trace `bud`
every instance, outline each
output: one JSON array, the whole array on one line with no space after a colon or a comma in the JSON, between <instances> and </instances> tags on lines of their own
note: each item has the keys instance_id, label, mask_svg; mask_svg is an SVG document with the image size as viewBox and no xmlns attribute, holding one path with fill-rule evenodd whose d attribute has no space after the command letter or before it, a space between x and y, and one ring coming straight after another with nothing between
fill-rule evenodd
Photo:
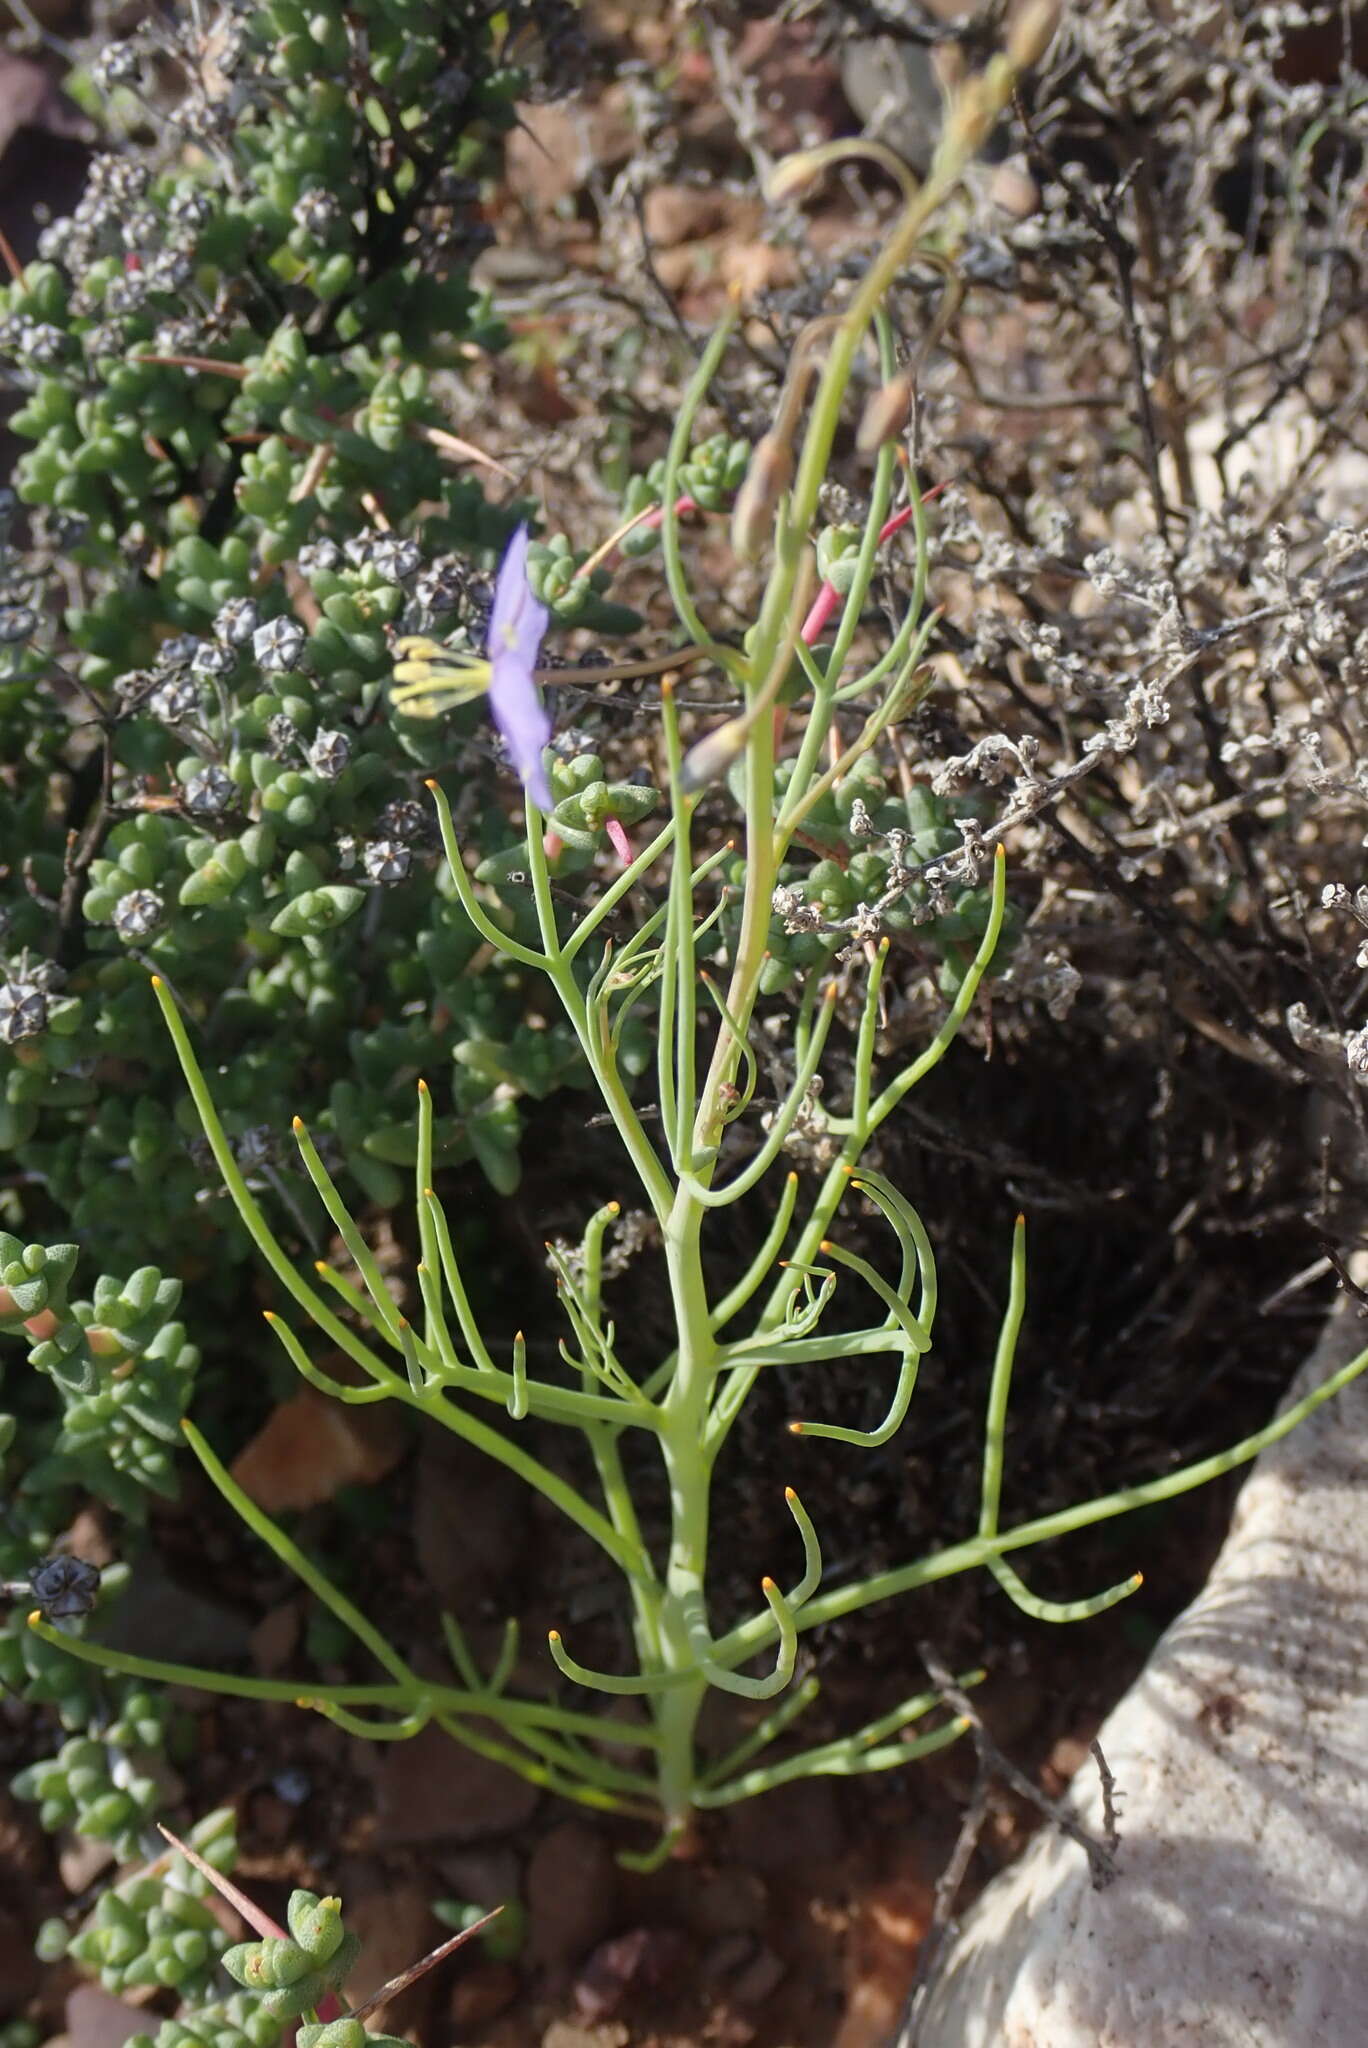
<instances>
[{"instance_id":1,"label":"bud","mask_svg":"<svg viewBox=\"0 0 1368 2048\"><path fill-rule=\"evenodd\" d=\"M1063 0L1023 0L1009 24L1006 52L1008 60L1014 71L1025 71L1037 65L1046 53L1058 28L1063 12Z\"/></svg>"},{"instance_id":2,"label":"bud","mask_svg":"<svg viewBox=\"0 0 1368 2048\"><path fill-rule=\"evenodd\" d=\"M734 553L742 560L752 560L769 532L777 503L792 479L794 463L790 442L772 429L756 444L747 473L736 498L731 525L731 540Z\"/></svg>"},{"instance_id":3,"label":"bud","mask_svg":"<svg viewBox=\"0 0 1368 2048\"><path fill-rule=\"evenodd\" d=\"M291 1937L316 1965L330 1960L344 1938L340 1901L335 1897L320 1898L302 1888L291 1893L287 1909L287 1924Z\"/></svg>"},{"instance_id":4,"label":"bud","mask_svg":"<svg viewBox=\"0 0 1368 2048\"><path fill-rule=\"evenodd\" d=\"M824 166L826 159L823 150L809 149L784 157L773 169L765 183L764 196L769 204L779 204L798 196L814 183Z\"/></svg>"},{"instance_id":5,"label":"bud","mask_svg":"<svg viewBox=\"0 0 1368 2048\"><path fill-rule=\"evenodd\" d=\"M680 765L679 786L681 793L690 795L720 780L745 748L749 727L746 718L738 717L729 720L716 728L691 748Z\"/></svg>"},{"instance_id":6,"label":"bud","mask_svg":"<svg viewBox=\"0 0 1368 2048\"><path fill-rule=\"evenodd\" d=\"M913 395L913 380L910 372L903 372L872 393L864 409L856 434L856 446L859 453L866 454L874 452L885 443L902 435L910 421Z\"/></svg>"}]
</instances>

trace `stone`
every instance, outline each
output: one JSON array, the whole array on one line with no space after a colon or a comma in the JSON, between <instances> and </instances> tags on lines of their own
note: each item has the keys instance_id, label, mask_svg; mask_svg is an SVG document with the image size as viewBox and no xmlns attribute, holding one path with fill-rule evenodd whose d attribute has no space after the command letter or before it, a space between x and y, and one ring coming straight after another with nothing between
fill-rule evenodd
<instances>
[{"instance_id":1,"label":"stone","mask_svg":"<svg viewBox=\"0 0 1368 2048\"><path fill-rule=\"evenodd\" d=\"M133 2035L146 2029L148 2016L145 2012L110 1995L95 1985L82 1984L69 1994L66 2001L67 2038L71 2048L118 2048Z\"/></svg>"},{"instance_id":2,"label":"stone","mask_svg":"<svg viewBox=\"0 0 1368 2048\"><path fill-rule=\"evenodd\" d=\"M418 1456L413 1521L414 1543L423 1574L441 1602L465 1626L487 1609L501 1615L511 1609L513 1584L528 1547L532 1525L527 1487L514 1472L443 1430L424 1431Z\"/></svg>"},{"instance_id":3,"label":"stone","mask_svg":"<svg viewBox=\"0 0 1368 2048\"><path fill-rule=\"evenodd\" d=\"M643 199L643 219L646 232L653 245L670 248L714 234L728 225L731 211L729 195L714 186L673 184L661 184L652 186Z\"/></svg>"},{"instance_id":4,"label":"stone","mask_svg":"<svg viewBox=\"0 0 1368 2048\"><path fill-rule=\"evenodd\" d=\"M1368 1550L1363 1484L1368 1465L1368 1374L1261 1455L1237 1502L1230 1534L1204 1591L1162 1638L1139 1680L1103 1726L1099 1742L1122 1799L1118 1876L1096 1891L1080 1848L1053 1829L1038 1834L1020 1861L990 1884L951 1945L916 2028L916 2042L933 2048L1168 2048L1191 2042L1205 2048L1330 2048L1364 2039L1368 1989L1368 1642L1363 1626ZM1333 1317L1289 1398L1299 1398L1362 1349L1368 1330L1343 1308ZM1065 1805L1092 1835L1104 1832L1100 1776L1090 1765L1075 1780Z\"/></svg>"},{"instance_id":5,"label":"stone","mask_svg":"<svg viewBox=\"0 0 1368 2048\"><path fill-rule=\"evenodd\" d=\"M440 1841L471 1842L502 1834L525 1823L539 1802L537 1788L511 1770L479 1755L432 1725L410 1740L388 1744L376 1776L377 1815L373 1843L378 1848Z\"/></svg>"},{"instance_id":6,"label":"stone","mask_svg":"<svg viewBox=\"0 0 1368 2048\"><path fill-rule=\"evenodd\" d=\"M155 1551L149 1547L138 1553L127 1587L113 1608L102 1636L107 1645L122 1652L218 1669L246 1658L251 1634L246 1620L234 1610L173 1578Z\"/></svg>"},{"instance_id":7,"label":"stone","mask_svg":"<svg viewBox=\"0 0 1368 2048\"><path fill-rule=\"evenodd\" d=\"M482 2028L506 2010L518 1996L521 1987L518 1973L510 1964L479 1957L466 1964L452 1987L448 2003L448 2016L459 2038L477 2028Z\"/></svg>"},{"instance_id":8,"label":"stone","mask_svg":"<svg viewBox=\"0 0 1368 2048\"><path fill-rule=\"evenodd\" d=\"M841 48L840 75L846 99L871 139L884 143L915 168L924 172L934 151L943 121L942 97L933 72L928 50L924 46L900 43L891 37L847 37Z\"/></svg>"},{"instance_id":9,"label":"stone","mask_svg":"<svg viewBox=\"0 0 1368 2048\"><path fill-rule=\"evenodd\" d=\"M487 1911L507 1901L521 1899L522 1867L517 1853L505 1844L492 1843L441 1854L435 1861L449 1898L463 1905L475 1904Z\"/></svg>"},{"instance_id":10,"label":"stone","mask_svg":"<svg viewBox=\"0 0 1368 2048\"><path fill-rule=\"evenodd\" d=\"M59 1874L67 1891L73 1898L83 1893L116 1861L113 1846L108 1841L82 1836L71 1832L62 1837L58 1855Z\"/></svg>"},{"instance_id":11,"label":"stone","mask_svg":"<svg viewBox=\"0 0 1368 2048\"><path fill-rule=\"evenodd\" d=\"M803 1867L809 1871L834 1867L846 1843L835 1791L831 1779L814 1777L783 1785L733 1805L725 1810L726 1834L731 1855L775 1881L795 1876L794 1844L801 1841Z\"/></svg>"},{"instance_id":12,"label":"stone","mask_svg":"<svg viewBox=\"0 0 1368 2048\"><path fill-rule=\"evenodd\" d=\"M757 1871L732 1863L698 1875L680 1894L680 1907L689 1930L704 1937L737 1933L756 1934L765 1924L769 1909L768 1890Z\"/></svg>"},{"instance_id":13,"label":"stone","mask_svg":"<svg viewBox=\"0 0 1368 2048\"><path fill-rule=\"evenodd\" d=\"M534 1848L526 1872L526 1900L528 1912L528 1962L554 1969L567 1968L603 1940L613 1925L618 1903L618 1870L606 1841L590 1823L569 1818L547 1831Z\"/></svg>"},{"instance_id":14,"label":"stone","mask_svg":"<svg viewBox=\"0 0 1368 2048\"><path fill-rule=\"evenodd\" d=\"M344 1903L347 1929L361 1939L361 1953L347 1980L347 1998L352 2005L363 2004L423 1959L444 1935L432 1918L426 1889L415 1880L397 1881L387 1867L368 1858L338 1865L335 1882ZM431 1982L421 1978L416 1985L374 2008L368 2018L368 2028L375 2033L392 2033L414 2018L431 1995Z\"/></svg>"},{"instance_id":15,"label":"stone","mask_svg":"<svg viewBox=\"0 0 1368 2048\"><path fill-rule=\"evenodd\" d=\"M331 1500L345 1485L376 1485L404 1454L407 1440L403 1419L383 1405L349 1406L307 1386L279 1405L234 1461L231 1474L252 1500L268 1514L305 1510Z\"/></svg>"}]
</instances>

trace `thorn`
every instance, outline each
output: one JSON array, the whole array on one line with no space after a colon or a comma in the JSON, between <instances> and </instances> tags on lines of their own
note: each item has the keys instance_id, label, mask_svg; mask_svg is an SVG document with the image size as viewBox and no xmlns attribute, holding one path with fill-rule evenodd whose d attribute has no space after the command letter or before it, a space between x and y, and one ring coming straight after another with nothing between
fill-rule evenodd
<instances>
[{"instance_id":1,"label":"thorn","mask_svg":"<svg viewBox=\"0 0 1368 2048\"><path fill-rule=\"evenodd\" d=\"M548 1642L552 1644L558 1644L562 1641L561 1632L557 1629L553 1628L548 1631Z\"/></svg>"},{"instance_id":2,"label":"thorn","mask_svg":"<svg viewBox=\"0 0 1368 2048\"><path fill-rule=\"evenodd\" d=\"M878 951L881 956L886 956L891 948L891 940L886 934L879 941Z\"/></svg>"},{"instance_id":3,"label":"thorn","mask_svg":"<svg viewBox=\"0 0 1368 2048\"><path fill-rule=\"evenodd\" d=\"M1131 1583L1134 1589L1138 1589L1144 1584L1144 1574L1140 1571L1136 1571L1132 1576Z\"/></svg>"},{"instance_id":4,"label":"thorn","mask_svg":"<svg viewBox=\"0 0 1368 2048\"><path fill-rule=\"evenodd\" d=\"M830 1254L834 1248L832 1242L824 1239L820 1243L818 1248L821 1253L826 1254Z\"/></svg>"},{"instance_id":5,"label":"thorn","mask_svg":"<svg viewBox=\"0 0 1368 2048\"><path fill-rule=\"evenodd\" d=\"M1026 1220L1024 1213L1018 1212L1016 1219L1016 1227L1019 1231L1025 1228Z\"/></svg>"},{"instance_id":6,"label":"thorn","mask_svg":"<svg viewBox=\"0 0 1368 2048\"><path fill-rule=\"evenodd\" d=\"M330 1273L331 1269L324 1260L315 1260L314 1265L315 1271L321 1274L326 1274Z\"/></svg>"},{"instance_id":7,"label":"thorn","mask_svg":"<svg viewBox=\"0 0 1368 2048\"><path fill-rule=\"evenodd\" d=\"M786 1177L787 1184L792 1184L798 1181L799 1176L796 1170L791 1170Z\"/></svg>"},{"instance_id":8,"label":"thorn","mask_svg":"<svg viewBox=\"0 0 1368 2048\"><path fill-rule=\"evenodd\" d=\"M191 1426L188 1418L180 1418L180 1426L183 1432L188 1433Z\"/></svg>"},{"instance_id":9,"label":"thorn","mask_svg":"<svg viewBox=\"0 0 1368 2048\"><path fill-rule=\"evenodd\" d=\"M787 1426L789 1433L796 1436L804 1435L804 1424L800 1421L791 1421Z\"/></svg>"},{"instance_id":10,"label":"thorn","mask_svg":"<svg viewBox=\"0 0 1368 2048\"><path fill-rule=\"evenodd\" d=\"M515 1333L514 1343L519 1343L525 1341L524 1333L522 1329L518 1329Z\"/></svg>"},{"instance_id":11,"label":"thorn","mask_svg":"<svg viewBox=\"0 0 1368 2048\"><path fill-rule=\"evenodd\" d=\"M420 1095L426 1096L431 1094L425 1079L420 1078L417 1083L417 1089Z\"/></svg>"},{"instance_id":12,"label":"thorn","mask_svg":"<svg viewBox=\"0 0 1368 2048\"><path fill-rule=\"evenodd\" d=\"M279 1319L274 1312L267 1310L262 1311L263 1318L268 1324L273 1326Z\"/></svg>"},{"instance_id":13,"label":"thorn","mask_svg":"<svg viewBox=\"0 0 1368 2048\"><path fill-rule=\"evenodd\" d=\"M621 1214L621 1204L615 1200L612 1200L606 1205L611 1215L615 1217Z\"/></svg>"},{"instance_id":14,"label":"thorn","mask_svg":"<svg viewBox=\"0 0 1368 2048\"><path fill-rule=\"evenodd\" d=\"M41 1622L42 1618L41 1610L35 1609L28 1614L27 1619L29 1627L35 1627Z\"/></svg>"},{"instance_id":15,"label":"thorn","mask_svg":"<svg viewBox=\"0 0 1368 2048\"><path fill-rule=\"evenodd\" d=\"M295 1115L292 1119L292 1130L297 1133L305 1131L305 1126L302 1117Z\"/></svg>"},{"instance_id":16,"label":"thorn","mask_svg":"<svg viewBox=\"0 0 1368 2048\"><path fill-rule=\"evenodd\" d=\"M162 977L154 973L150 978L153 990L161 989L165 985Z\"/></svg>"},{"instance_id":17,"label":"thorn","mask_svg":"<svg viewBox=\"0 0 1368 2048\"><path fill-rule=\"evenodd\" d=\"M761 1584L761 1589L763 1593L767 1593L774 1592L778 1590L776 1582L770 1575L767 1574L762 1577Z\"/></svg>"},{"instance_id":18,"label":"thorn","mask_svg":"<svg viewBox=\"0 0 1368 2048\"><path fill-rule=\"evenodd\" d=\"M797 1496L795 1490L790 1486L786 1486L784 1490L786 1501L790 1503L796 1500Z\"/></svg>"},{"instance_id":19,"label":"thorn","mask_svg":"<svg viewBox=\"0 0 1368 2048\"><path fill-rule=\"evenodd\" d=\"M435 793L438 791L439 786L435 780L431 778L426 778L424 784L427 789Z\"/></svg>"}]
</instances>

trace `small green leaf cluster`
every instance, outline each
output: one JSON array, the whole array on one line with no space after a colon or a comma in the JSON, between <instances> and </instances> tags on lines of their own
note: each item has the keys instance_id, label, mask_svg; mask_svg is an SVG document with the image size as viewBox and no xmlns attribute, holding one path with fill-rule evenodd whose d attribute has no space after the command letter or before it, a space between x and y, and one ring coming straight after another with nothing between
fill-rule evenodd
<instances>
[{"instance_id":1,"label":"small green leaf cluster","mask_svg":"<svg viewBox=\"0 0 1368 2048\"><path fill-rule=\"evenodd\" d=\"M677 474L679 492L707 511L728 511L746 473L752 451L750 441L718 434L696 442ZM632 519L662 505L667 464L661 458L630 480L623 495L623 515ZM629 558L645 556L661 545L659 524L644 520L620 540L621 553Z\"/></svg>"},{"instance_id":2,"label":"small green leaf cluster","mask_svg":"<svg viewBox=\"0 0 1368 2048\"><path fill-rule=\"evenodd\" d=\"M155 1782L136 1762L164 1746L165 1703L64 1653L27 1627L26 1607L42 1603L37 1584L61 1563L59 1536L81 1495L94 1495L135 1523L145 1520L149 1496L174 1492L173 1447L180 1445L180 1418L188 1408L200 1355L175 1317L181 1284L146 1266L123 1281L102 1274L90 1300L69 1299L77 1247L30 1245L0 1231L0 1333L26 1343L29 1363L58 1390L62 1413L34 1415L23 1385L15 1389L15 1412L0 1416L0 1458L9 1506L0 1531L0 1575L16 1589L33 1580L31 1599L17 1593L0 1629L0 1686L31 1706L50 1707L72 1737L55 1755L32 1765L13 1782L19 1796L37 1801L45 1827L76 1826L79 1831L114 1840L128 1854L157 1803ZM115 1599L130 1575L127 1563L108 1567L81 1603L47 1609L60 1628L74 1627L77 1614Z\"/></svg>"},{"instance_id":3,"label":"small green leaf cluster","mask_svg":"<svg viewBox=\"0 0 1368 2048\"><path fill-rule=\"evenodd\" d=\"M154 1240L167 1263L208 1252L220 1278L246 1242L215 1194L147 989L149 969L162 973L216 1043L226 1124L258 1186L288 1207L301 1185L272 1159L267 1138L301 1112L368 1199L397 1199L396 1164L412 1157L411 1058L393 1064L396 1036L429 1074L451 1076L438 1136L443 1161L495 1157L502 1186L517 1172L518 1094L572 1070L569 1034L545 1033L526 1077L518 978L470 973L479 942L439 880L424 776L470 769L478 709L439 723L390 717L385 698L395 631L484 630L486 575L520 509L494 510L438 446L445 415L434 377L503 337L468 268L486 238L476 177L493 162L523 80L504 58L492 12L471 0L247 2L200 62L197 10L178 10L104 53L94 77L115 99L135 93L168 35L186 76L223 82L186 92L172 145L101 154L75 212L44 230L38 260L0 291L0 361L21 395L10 425L30 445L14 472L29 545L0 539L0 828L0 1143L21 1176L44 1187L101 1264L126 1265ZM498 1101L479 1073L488 1046L499 1049Z\"/></svg>"},{"instance_id":4,"label":"small green leaf cluster","mask_svg":"<svg viewBox=\"0 0 1368 2048\"><path fill-rule=\"evenodd\" d=\"M40 1824L50 1833L68 1827L83 1836L110 1842L120 1860L139 1855L143 1836L163 1797L157 1777L147 1768L164 1745L170 1706L166 1697L139 1690L128 1693L118 1719L99 1734L74 1735L62 1744L55 1756L21 1770L10 1782L16 1798L38 1803ZM125 1952L121 1937L107 1957L112 1965L144 1954L144 1946ZM123 1981L176 1981L172 1976Z\"/></svg>"},{"instance_id":5,"label":"small green leaf cluster","mask_svg":"<svg viewBox=\"0 0 1368 2048\"><path fill-rule=\"evenodd\" d=\"M344 1929L340 1900L299 1889L292 1893L287 1910L288 1938L268 1938L231 1947L222 1958L223 1967L240 1986L261 1993L261 2010L280 2022L300 2019L342 1987L361 1950L360 1938ZM400 2048L392 2037L370 2035L360 2020L346 2016L323 2022L314 2021L300 2027L296 2038L303 2048L388 2048Z\"/></svg>"},{"instance_id":6,"label":"small green leaf cluster","mask_svg":"<svg viewBox=\"0 0 1368 2048\"><path fill-rule=\"evenodd\" d=\"M206 1902L211 1888L207 1880L176 1850L164 1869L137 1875L105 1891L84 1926L72 1937L61 1920L48 1920L38 1933L38 1953L47 1962L66 1954L113 1994L144 1987L176 1989L186 2001L201 1998L211 1991L218 1962L229 1945L228 1936ZM235 1815L230 1807L208 1814L189 1833L188 1842L215 1870L230 1872L236 1859ZM138 1709L146 1733L152 1725L145 1694Z\"/></svg>"},{"instance_id":7,"label":"small green leaf cluster","mask_svg":"<svg viewBox=\"0 0 1368 2048\"><path fill-rule=\"evenodd\" d=\"M178 2017L163 2020L155 2035L139 2034L131 2037L127 2048L274 2048L284 2030L285 2022L266 2013L259 1999L238 1991L227 1998L184 2009Z\"/></svg>"},{"instance_id":8,"label":"small green leaf cluster","mask_svg":"<svg viewBox=\"0 0 1368 2048\"><path fill-rule=\"evenodd\" d=\"M896 873L960 850L965 842L955 820L979 815L972 799L946 799L917 784L904 796L892 790L871 753L832 791L825 793L802 818L801 839L780 871L780 886L794 890L820 920L820 929L789 931L777 912L770 925L769 959L761 975L761 992L776 995L824 966L851 941L850 921L863 907L879 906L879 930L914 941L939 961L938 984L947 998L956 995L986 928L991 909L991 887L954 885L938 903L927 880L913 878L901 889L895 888ZM1020 937L1022 915L1009 901L990 973L1004 970ZM787 760L776 767L776 802L781 802L793 767ZM738 885L743 877L738 864L730 876Z\"/></svg>"},{"instance_id":9,"label":"small green leaf cluster","mask_svg":"<svg viewBox=\"0 0 1368 2048\"><path fill-rule=\"evenodd\" d=\"M29 1341L29 1365L52 1381L64 1404L61 1425L48 1451L32 1459L19 1484L20 1495L42 1496L59 1487L82 1487L135 1520L144 1518L148 1493L170 1496L175 1492L173 1451L180 1441L180 1423L189 1406L200 1356L176 1315L183 1283L145 1265L123 1280L101 1274L90 1300L66 1301L78 1247L26 1245L0 1231L0 1334L21 1334Z\"/></svg>"},{"instance_id":10,"label":"small green leaf cluster","mask_svg":"<svg viewBox=\"0 0 1368 2048\"><path fill-rule=\"evenodd\" d=\"M0 1483L8 1503L0 1528L0 1576L11 1588L9 1609L0 1623L0 1686L8 1696L32 1706L51 1707L63 1729L73 1731L98 1728L111 1703L130 1688L67 1655L27 1627L26 1613L37 1601L25 1593L29 1581L59 1549L59 1533L68 1521L75 1497L70 1486L20 1487L19 1476L28 1474L50 1450L57 1432L49 1416L37 1422L0 1414ZM115 1599L127 1583L129 1568L120 1562L102 1571L94 1599L97 1609Z\"/></svg>"},{"instance_id":11,"label":"small green leaf cluster","mask_svg":"<svg viewBox=\"0 0 1368 2048\"><path fill-rule=\"evenodd\" d=\"M315 2008L328 1993L337 1991L354 1965L361 1946L359 1937L347 1932L343 1924L340 1900L299 1889L292 1892L287 1911L288 1938L270 1937L229 1947L222 1958L224 1970L242 1987L262 1994L263 2009L281 2020L297 2019Z\"/></svg>"},{"instance_id":12,"label":"small green leaf cluster","mask_svg":"<svg viewBox=\"0 0 1368 2048\"><path fill-rule=\"evenodd\" d=\"M555 803L547 823L559 846L548 858L551 877L558 882L585 871L604 845L606 825L612 820L628 831L649 817L660 801L659 792L651 786L623 780L607 781L605 765L598 754L585 753L551 763L550 781ZM476 880L502 887L514 877L525 877L527 864L525 842L520 838L498 852L487 854L475 870ZM535 922L528 925L529 936L535 933Z\"/></svg>"}]
</instances>

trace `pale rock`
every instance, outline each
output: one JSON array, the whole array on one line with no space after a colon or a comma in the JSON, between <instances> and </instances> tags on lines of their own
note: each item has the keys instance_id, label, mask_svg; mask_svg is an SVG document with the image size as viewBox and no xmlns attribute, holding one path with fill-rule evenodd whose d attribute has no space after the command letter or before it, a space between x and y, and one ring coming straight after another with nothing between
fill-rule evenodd
<instances>
[{"instance_id":1,"label":"pale rock","mask_svg":"<svg viewBox=\"0 0 1368 2048\"><path fill-rule=\"evenodd\" d=\"M1229 1536L1205 1590L1159 1642L1144 1673L1101 1730L1101 1747L1123 1798L1118 1877L1096 1891L1080 1848L1048 1828L968 1913L913 2034L919 2048L1200 2048L1344 2048L1368 2040L1368 1532L1368 1374L1262 1455L1239 1499ZM1335 1315L1290 1398L1302 1395L1363 1348L1368 1328L1344 1311ZM1081 1824L1100 1837L1104 1824L1098 1772L1085 1766L1065 1801Z\"/></svg>"}]
</instances>

